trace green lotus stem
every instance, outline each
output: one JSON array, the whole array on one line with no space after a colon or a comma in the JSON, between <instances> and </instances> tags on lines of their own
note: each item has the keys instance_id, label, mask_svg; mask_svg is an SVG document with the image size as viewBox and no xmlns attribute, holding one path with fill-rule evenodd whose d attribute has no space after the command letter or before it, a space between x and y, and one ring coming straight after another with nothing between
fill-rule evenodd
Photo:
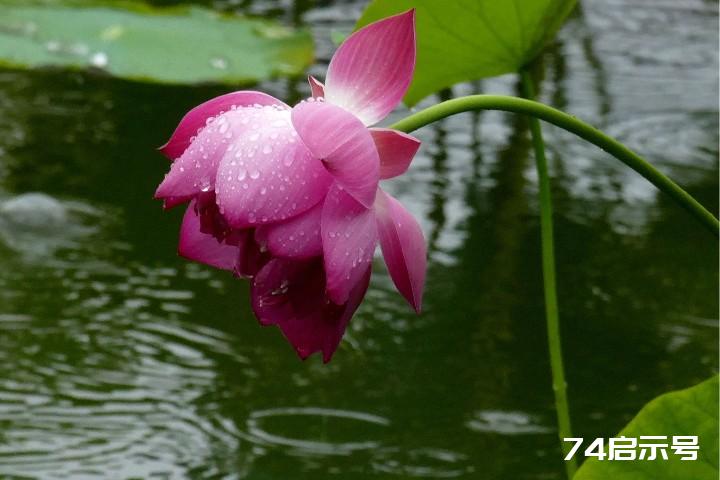
<instances>
[{"instance_id":1,"label":"green lotus stem","mask_svg":"<svg viewBox=\"0 0 720 480\"><path fill-rule=\"evenodd\" d=\"M688 193L644 159L621 143L592 126L564 112L538 102L517 97L497 95L471 95L450 100L437 104L415 113L397 122L389 127L405 132L410 132L446 117L463 112L479 110L496 110L524 114L550 123L571 132L606 151L641 175L662 191L667 194L697 219L716 237L720 236L720 225L715 217Z\"/></svg>"},{"instance_id":2,"label":"green lotus stem","mask_svg":"<svg viewBox=\"0 0 720 480\"><path fill-rule=\"evenodd\" d=\"M557 299L553 228L553 215L550 183L542 131L539 119L530 116L529 121L539 185L542 265L546 324L552 379L552 383L556 410L559 440L564 456L568 454L569 446L563 439L573 437L572 433L566 382L563 363L561 343L559 312ZM520 74L524 96L531 100L535 99L535 91L532 79L526 70L522 70ZM565 462L565 466L568 480L572 480L578 467L574 457L570 460Z\"/></svg>"}]
</instances>

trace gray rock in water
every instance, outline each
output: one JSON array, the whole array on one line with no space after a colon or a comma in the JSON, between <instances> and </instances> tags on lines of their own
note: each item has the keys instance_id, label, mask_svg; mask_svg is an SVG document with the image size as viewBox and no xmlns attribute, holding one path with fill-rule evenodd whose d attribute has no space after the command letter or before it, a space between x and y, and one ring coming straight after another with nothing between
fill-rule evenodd
<instances>
[{"instance_id":1,"label":"gray rock in water","mask_svg":"<svg viewBox=\"0 0 720 480\"><path fill-rule=\"evenodd\" d=\"M68 213L66 207L60 202L51 196L41 193L25 193L0 203L0 217L4 222L7 228L18 228L24 230L54 230L61 227L68 222Z\"/></svg>"}]
</instances>

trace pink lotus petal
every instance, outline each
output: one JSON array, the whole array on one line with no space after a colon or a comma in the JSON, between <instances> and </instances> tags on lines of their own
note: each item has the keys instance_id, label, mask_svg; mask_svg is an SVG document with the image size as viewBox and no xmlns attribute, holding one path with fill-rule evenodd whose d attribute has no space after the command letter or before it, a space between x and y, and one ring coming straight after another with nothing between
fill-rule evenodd
<instances>
[{"instance_id":1,"label":"pink lotus petal","mask_svg":"<svg viewBox=\"0 0 720 480\"><path fill-rule=\"evenodd\" d=\"M250 121L252 127L238 134L231 148L227 150L218 167L215 186L218 205L222 214L232 228L243 228L285 220L301 213L315 205L324 197L332 178L321 164L301 142L291 124L289 111L270 107L256 109Z\"/></svg>"},{"instance_id":2,"label":"pink lotus petal","mask_svg":"<svg viewBox=\"0 0 720 480\"><path fill-rule=\"evenodd\" d=\"M364 276L351 293L347 304L338 306L330 302L324 294L325 280L321 259L298 261L283 259L273 259L266 264L254 279L251 290L253 310L262 325L278 325L284 335L293 346L303 360L316 351L322 351L324 361L328 362L336 350L350 319L364 297L370 279L370 269L366 271Z\"/></svg>"},{"instance_id":3,"label":"pink lotus petal","mask_svg":"<svg viewBox=\"0 0 720 480\"><path fill-rule=\"evenodd\" d=\"M292 122L299 136L314 156L322 160L326 168L347 191L351 195L368 208L372 206L379 181L379 157L370 133L357 117L337 106L317 101L302 102L292 109Z\"/></svg>"},{"instance_id":4,"label":"pink lotus petal","mask_svg":"<svg viewBox=\"0 0 720 480\"><path fill-rule=\"evenodd\" d=\"M384 118L401 100L411 82L415 64L415 10L410 11L375 22L359 30L346 39L333 56L327 71L325 90L325 97L328 102L341 106L359 117L367 125L373 124Z\"/></svg>"},{"instance_id":5,"label":"pink lotus petal","mask_svg":"<svg viewBox=\"0 0 720 480\"><path fill-rule=\"evenodd\" d=\"M420 146L421 141L412 136L394 129L376 128L371 128L370 131L379 155L380 163L380 179L387 179L402 175L407 170L413 158Z\"/></svg>"},{"instance_id":6,"label":"pink lotus petal","mask_svg":"<svg viewBox=\"0 0 720 480\"><path fill-rule=\"evenodd\" d=\"M184 151L189 147L192 137L196 136L201 128L205 128L207 120L235 108L256 105L275 105L287 107L283 102L261 92L251 91L238 91L214 98L190 110L183 118L167 143L158 149L172 161L181 156Z\"/></svg>"},{"instance_id":7,"label":"pink lotus petal","mask_svg":"<svg viewBox=\"0 0 720 480\"><path fill-rule=\"evenodd\" d=\"M323 202L319 202L315 207L287 221L270 225L266 227L258 227L264 230L262 234L269 250L274 256L299 259L305 259L322 255L322 242L320 232L321 215L323 207Z\"/></svg>"},{"instance_id":8,"label":"pink lotus petal","mask_svg":"<svg viewBox=\"0 0 720 480\"><path fill-rule=\"evenodd\" d=\"M234 149L235 145L244 133L260 126L259 122L263 120L263 112L267 110L278 111L281 107L243 107L223 113L216 118L212 118L181 156L171 166L170 172L166 176L155 193L155 198L183 197L196 195L202 192L208 192L214 189L218 165L228 151ZM286 115L289 110L285 109Z\"/></svg>"},{"instance_id":9,"label":"pink lotus petal","mask_svg":"<svg viewBox=\"0 0 720 480\"><path fill-rule=\"evenodd\" d=\"M314 98L320 98L324 97L324 85L313 76L309 76L308 81L310 85L312 96Z\"/></svg>"},{"instance_id":10,"label":"pink lotus petal","mask_svg":"<svg viewBox=\"0 0 720 480\"><path fill-rule=\"evenodd\" d=\"M342 304L346 302L350 293L371 263L377 241L377 232L373 209L367 209L335 184L329 190L322 212L321 227L324 263L327 276L327 290L329 298L336 304Z\"/></svg>"},{"instance_id":11,"label":"pink lotus petal","mask_svg":"<svg viewBox=\"0 0 720 480\"><path fill-rule=\"evenodd\" d=\"M234 270L239 251L237 247L220 243L212 236L201 232L200 227L200 219L196 213L195 202L192 202L187 209L184 216L180 232L180 237L178 251L179 255L191 260L206 264L221 269Z\"/></svg>"},{"instance_id":12,"label":"pink lotus petal","mask_svg":"<svg viewBox=\"0 0 720 480\"><path fill-rule=\"evenodd\" d=\"M421 309L426 270L426 246L422 230L412 215L394 198L380 190L378 194L375 207L377 222L377 228L382 252L391 277L397 288L418 313Z\"/></svg>"}]
</instances>

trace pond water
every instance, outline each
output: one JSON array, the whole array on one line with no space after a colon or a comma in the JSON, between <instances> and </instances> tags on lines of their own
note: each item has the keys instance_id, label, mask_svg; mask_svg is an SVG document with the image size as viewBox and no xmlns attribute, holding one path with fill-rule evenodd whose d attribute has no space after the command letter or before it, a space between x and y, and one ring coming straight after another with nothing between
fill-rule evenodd
<instances>
[{"instance_id":1,"label":"pond water","mask_svg":"<svg viewBox=\"0 0 720 480\"><path fill-rule=\"evenodd\" d=\"M91 74L0 70L0 475L4 478L187 478L310 479L419 478L560 479L564 471L557 443L543 316L536 181L525 120L501 113L463 114L416 132L424 144L409 174L386 185L420 219L431 249L424 314L415 317L395 290L378 260L368 294L332 363L324 366L318 357L301 362L276 329L259 327L249 309L247 283L175 256L181 211L164 212L151 195L169 165L156 151L187 109L227 89L216 87L166 87L114 80ZM692 385L718 371L717 242L702 227L638 176L602 152L550 126L546 129L555 198L560 307L572 416L577 437L612 436L646 401L665 391ZM583 2L542 59L542 99L594 123L639 151L717 213L718 179L718 22L716 1L598 0ZM364 2L241 1L211 3L214 8L275 17L287 23L309 25L317 43L318 59L311 72L322 76L333 49L330 32L350 29ZM449 95L477 92L516 93L517 79L511 75L456 87ZM303 80L281 79L256 86L290 102L309 94Z\"/></svg>"}]
</instances>

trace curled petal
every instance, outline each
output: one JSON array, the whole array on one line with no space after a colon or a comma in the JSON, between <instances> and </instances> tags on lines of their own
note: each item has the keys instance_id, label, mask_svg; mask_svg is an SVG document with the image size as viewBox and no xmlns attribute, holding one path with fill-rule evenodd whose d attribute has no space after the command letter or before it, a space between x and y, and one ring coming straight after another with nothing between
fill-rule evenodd
<instances>
[{"instance_id":1,"label":"curled petal","mask_svg":"<svg viewBox=\"0 0 720 480\"><path fill-rule=\"evenodd\" d=\"M261 92L251 91L239 91L216 97L190 110L183 118L167 143L158 149L171 160L179 158L190 145L192 137L197 135L199 130L205 127L207 120L230 110L234 107L243 107L255 105L276 105L288 108L283 102Z\"/></svg>"},{"instance_id":2,"label":"curled petal","mask_svg":"<svg viewBox=\"0 0 720 480\"><path fill-rule=\"evenodd\" d=\"M382 252L391 277L397 288L415 310L419 313L421 309L426 270L426 246L423 234L419 225L412 215L394 198L380 190L378 194L375 206L378 233Z\"/></svg>"},{"instance_id":3,"label":"curled petal","mask_svg":"<svg viewBox=\"0 0 720 480\"><path fill-rule=\"evenodd\" d=\"M380 179L387 179L399 176L407 170L413 158L420 146L421 141L412 136L396 130L381 128L372 128L370 131L378 153L380 162Z\"/></svg>"},{"instance_id":4,"label":"curled petal","mask_svg":"<svg viewBox=\"0 0 720 480\"><path fill-rule=\"evenodd\" d=\"M325 195L332 180L329 174L298 138L290 122L290 112L272 107L265 107L257 110L255 116L251 119L252 127L238 134L224 155L218 168L215 188L220 211L232 228L242 228L282 221L300 214L318 203Z\"/></svg>"},{"instance_id":5,"label":"curled petal","mask_svg":"<svg viewBox=\"0 0 720 480\"><path fill-rule=\"evenodd\" d=\"M314 156L322 160L325 166L339 184L360 203L369 208L373 203L379 179L379 157L371 136L368 130L357 117L337 106L322 102L303 102L292 109L292 122L300 138Z\"/></svg>"},{"instance_id":6,"label":"curled petal","mask_svg":"<svg viewBox=\"0 0 720 480\"><path fill-rule=\"evenodd\" d=\"M339 105L355 114L367 125L373 124L384 118L401 100L410 84L414 70L416 49L415 42L415 10L410 11L375 22L357 31L344 41L332 58L327 72L325 88L325 97L328 102Z\"/></svg>"},{"instance_id":7,"label":"curled petal","mask_svg":"<svg viewBox=\"0 0 720 480\"><path fill-rule=\"evenodd\" d=\"M196 212L194 200L186 210L181 227L178 253L185 258L212 266L221 269L234 270L239 251L238 247L217 242L213 235L202 233L200 227L200 219Z\"/></svg>"},{"instance_id":8,"label":"curled petal","mask_svg":"<svg viewBox=\"0 0 720 480\"><path fill-rule=\"evenodd\" d=\"M269 261L260 271L253 281L251 292L253 309L261 324L266 325L277 325L303 360L316 351L321 351L325 362L329 361L337 348L350 319L364 297L370 279L370 269L366 271L364 276L351 293L347 303L338 306L329 301L324 293L325 287L325 278L321 258L301 261L275 258Z\"/></svg>"},{"instance_id":9,"label":"curled petal","mask_svg":"<svg viewBox=\"0 0 720 480\"><path fill-rule=\"evenodd\" d=\"M320 98L324 97L324 85L313 76L309 76L308 81L310 85L312 96L314 98Z\"/></svg>"},{"instance_id":10,"label":"curled petal","mask_svg":"<svg viewBox=\"0 0 720 480\"><path fill-rule=\"evenodd\" d=\"M262 235L270 252L275 256L287 258L305 259L322 255L322 242L320 232L320 226L323 203L319 202L315 207L287 221L270 225L266 227L259 227L262 231Z\"/></svg>"},{"instance_id":11,"label":"curled petal","mask_svg":"<svg viewBox=\"0 0 720 480\"><path fill-rule=\"evenodd\" d=\"M367 209L335 184L329 190L323 208L321 222L321 229L324 263L327 276L327 292L330 299L337 304L342 304L347 301L351 291L358 283L371 263L377 241L377 230L373 209Z\"/></svg>"}]
</instances>

